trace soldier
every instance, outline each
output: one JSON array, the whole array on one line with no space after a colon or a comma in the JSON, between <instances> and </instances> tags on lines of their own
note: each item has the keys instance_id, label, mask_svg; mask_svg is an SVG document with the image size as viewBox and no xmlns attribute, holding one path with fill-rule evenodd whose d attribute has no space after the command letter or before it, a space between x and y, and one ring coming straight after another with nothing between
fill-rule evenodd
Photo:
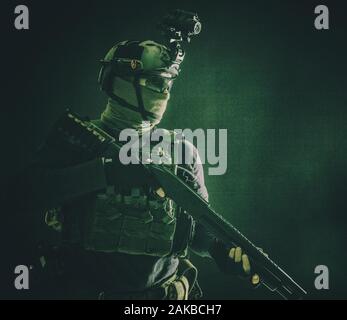
<instances>
[{"instance_id":1,"label":"soldier","mask_svg":"<svg viewBox=\"0 0 347 320\"><path fill-rule=\"evenodd\" d=\"M84 161L72 159L68 150L59 149L47 143L42 149L35 164L26 175L27 190L33 190L27 200L36 202L35 208L46 208L45 223L59 234L59 243L53 246L42 243L40 257L42 268L36 286L37 297L121 299L169 299L182 300L200 298L202 293L197 281L197 270L189 259L189 252L193 251L201 256L213 258L223 272L245 276L254 285L259 284L259 276L252 274L248 256L239 248L230 248L210 234L186 212L182 210L166 197L165 192L144 178L137 165L122 165L116 156L105 161L105 157ZM153 131L160 122L166 110L172 85L179 74L181 60L173 59L169 48L152 41L124 41L112 47L102 62L99 80L102 89L108 96L108 103L100 118L91 122L111 135L118 141L120 132L124 129L134 129L140 136ZM184 147L183 158L191 156L193 160L191 164L172 165L172 170L208 201L208 194L204 182L203 170L197 150L192 144L182 140ZM173 132L165 131L172 138Z\"/></svg>"}]
</instances>

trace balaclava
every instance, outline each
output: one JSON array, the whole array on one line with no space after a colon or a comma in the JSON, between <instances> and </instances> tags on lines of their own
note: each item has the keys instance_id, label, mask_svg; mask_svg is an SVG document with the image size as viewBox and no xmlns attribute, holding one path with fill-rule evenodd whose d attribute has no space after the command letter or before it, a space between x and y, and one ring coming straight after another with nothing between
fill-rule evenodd
<instances>
[{"instance_id":1,"label":"balaclava","mask_svg":"<svg viewBox=\"0 0 347 320\"><path fill-rule=\"evenodd\" d=\"M146 74L159 70L169 70L168 75L174 79L178 74L178 66L172 66L168 49L164 46L152 41L138 42L138 47L142 47L141 62L144 76L140 76L139 87L144 108L147 114L145 119L138 108L138 97L134 85L134 77L130 76L113 76L110 88L111 92L106 108L101 116L101 120L107 125L112 128L118 129L133 128L137 130L141 133L151 129L160 122L166 109L170 96L170 90L173 80L169 81L168 89L162 90L157 90L156 86L151 86L151 81L147 82L147 78ZM105 58L106 61L110 61L117 51L117 46L109 51ZM124 104L131 106L126 108Z\"/></svg>"}]
</instances>

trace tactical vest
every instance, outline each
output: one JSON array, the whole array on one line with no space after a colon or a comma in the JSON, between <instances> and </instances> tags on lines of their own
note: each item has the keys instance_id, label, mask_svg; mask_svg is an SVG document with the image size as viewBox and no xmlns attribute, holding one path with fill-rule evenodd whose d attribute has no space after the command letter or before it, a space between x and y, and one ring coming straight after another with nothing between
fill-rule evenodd
<instances>
[{"instance_id":1,"label":"tactical vest","mask_svg":"<svg viewBox=\"0 0 347 320\"><path fill-rule=\"evenodd\" d=\"M92 216L84 233L82 245L85 249L100 252L116 252L137 255L145 255L161 257L172 254L182 257L186 257L188 244L190 238L193 225L192 220L185 212L181 212L172 200L166 197L160 197L151 189L146 190L142 187L133 187L129 190L122 189L122 186L116 186L96 195ZM165 130L166 134L170 135L169 141L176 141L172 137L173 133L169 131ZM176 165L170 165L170 168L176 173ZM166 159L172 156L168 154L165 154Z\"/></svg>"},{"instance_id":2,"label":"tactical vest","mask_svg":"<svg viewBox=\"0 0 347 320\"><path fill-rule=\"evenodd\" d=\"M119 252L131 254L149 255L156 256L164 256L170 254L172 249L177 220L176 213L176 209L172 201L168 198L158 199L151 193L139 188L132 188L129 194L114 193L98 194L95 207L95 217L86 242L86 249L107 252Z\"/></svg>"}]
</instances>

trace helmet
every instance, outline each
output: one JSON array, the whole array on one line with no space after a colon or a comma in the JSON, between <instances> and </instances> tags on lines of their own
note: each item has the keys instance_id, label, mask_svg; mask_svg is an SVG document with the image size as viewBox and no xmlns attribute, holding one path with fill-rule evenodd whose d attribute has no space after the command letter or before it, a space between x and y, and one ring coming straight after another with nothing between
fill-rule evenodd
<instances>
[{"instance_id":1,"label":"helmet","mask_svg":"<svg viewBox=\"0 0 347 320\"><path fill-rule=\"evenodd\" d=\"M144 107L141 92L141 86L153 91L162 93L170 91L174 80L176 79L180 71L180 65L183 60L181 56L178 60L175 54L170 49L165 46L150 40L145 41L124 41L119 43L112 47L101 62L102 65L99 74L98 81L102 90L110 97L118 102L123 106L141 113L143 119L147 119L150 114ZM113 81L115 77L119 77L124 80L133 82L136 93L138 106L131 105L126 101L116 95L113 91Z\"/></svg>"}]
</instances>

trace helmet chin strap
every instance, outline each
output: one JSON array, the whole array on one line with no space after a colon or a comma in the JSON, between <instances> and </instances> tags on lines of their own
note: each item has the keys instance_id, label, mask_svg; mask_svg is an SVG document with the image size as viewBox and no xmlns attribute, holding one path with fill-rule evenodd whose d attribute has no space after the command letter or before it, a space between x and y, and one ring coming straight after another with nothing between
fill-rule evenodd
<instances>
[{"instance_id":1,"label":"helmet chin strap","mask_svg":"<svg viewBox=\"0 0 347 320\"><path fill-rule=\"evenodd\" d=\"M141 90L139 76L135 76L134 79L133 83L135 90L137 98L138 105L139 111L142 117L145 121L148 121L148 113L150 112L146 112L144 105L142 94L141 95Z\"/></svg>"},{"instance_id":2,"label":"helmet chin strap","mask_svg":"<svg viewBox=\"0 0 347 320\"><path fill-rule=\"evenodd\" d=\"M135 91L137 99L138 107L135 106L129 103L124 99L120 97L114 93L110 93L110 97L114 100L118 102L121 106L131 109L132 111L140 113L143 120L145 121L149 121L152 119L157 119L157 116L153 113L146 110L144 105L139 78L137 75L134 79L133 84Z\"/></svg>"}]
</instances>

